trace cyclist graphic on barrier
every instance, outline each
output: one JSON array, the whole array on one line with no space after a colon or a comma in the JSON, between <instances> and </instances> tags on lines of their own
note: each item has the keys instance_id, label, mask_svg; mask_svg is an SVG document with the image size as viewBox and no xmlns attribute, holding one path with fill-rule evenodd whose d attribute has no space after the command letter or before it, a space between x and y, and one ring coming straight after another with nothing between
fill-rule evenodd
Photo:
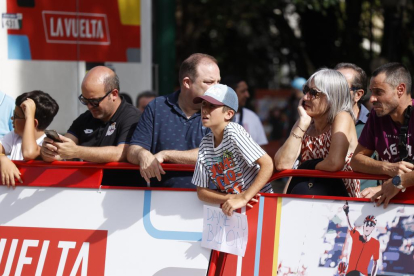
<instances>
[{"instance_id":1,"label":"cyclist graphic on barrier","mask_svg":"<svg viewBox=\"0 0 414 276\"><path fill-rule=\"evenodd\" d=\"M380 244L378 240L374 238L370 237L371 234L375 228L377 222L375 216L369 214L365 219L362 228L362 235L357 231L355 226L353 227L350 222L348 214L349 214L349 206L347 201L343 208L347 218L349 228L349 232L352 239L352 246L348 263L347 276L363 276L368 275L368 268L371 258L373 258L373 264L371 274L371 276L375 276L377 273L377 268L379 256Z\"/></svg>"}]
</instances>

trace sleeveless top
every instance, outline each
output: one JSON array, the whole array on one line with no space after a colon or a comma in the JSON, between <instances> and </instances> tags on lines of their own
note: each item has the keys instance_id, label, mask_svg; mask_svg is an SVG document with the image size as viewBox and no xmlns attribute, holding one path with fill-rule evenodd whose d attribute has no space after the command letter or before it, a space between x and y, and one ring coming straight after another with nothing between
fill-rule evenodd
<instances>
[{"instance_id":1,"label":"sleeveless top","mask_svg":"<svg viewBox=\"0 0 414 276\"><path fill-rule=\"evenodd\" d=\"M331 135L332 137L331 127L325 132L316 137L312 137L305 133L302 141L301 148L301 162L309 160L317 159L321 158L325 159L329 152L331 144ZM344 183L350 197L361 197L360 192L360 179L342 179ZM345 160L345 164L342 171L352 171L350 163L353 153L348 151Z\"/></svg>"}]
</instances>

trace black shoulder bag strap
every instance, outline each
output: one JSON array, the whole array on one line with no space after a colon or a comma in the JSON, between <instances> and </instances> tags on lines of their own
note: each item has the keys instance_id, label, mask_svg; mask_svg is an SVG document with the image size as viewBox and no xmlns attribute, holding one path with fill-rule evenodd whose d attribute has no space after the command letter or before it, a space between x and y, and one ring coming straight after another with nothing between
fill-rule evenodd
<instances>
[{"instance_id":1,"label":"black shoulder bag strap","mask_svg":"<svg viewBox=\"0 0 414 276\"><path fill-rule=\"evenodd\" d=\"M240 110L240 116L238 124L239 123L242 127L243 125L243 107L241 107Z\"/></svg>"},{"instance_id":2,"label":"black shoulder bag strap","mask_svg":"<svg viewBox=\"0 0 414 276\"><path fill-rule=\"evenodd\" d=\"M411 115L412 106L410 105L409 105L404 112L404 122L400 129L399 136L399 142L398 146L399 154L401 161L403 161L408 157L407 144L407 138L409 123Z\"/></svg>"}]
</instances>

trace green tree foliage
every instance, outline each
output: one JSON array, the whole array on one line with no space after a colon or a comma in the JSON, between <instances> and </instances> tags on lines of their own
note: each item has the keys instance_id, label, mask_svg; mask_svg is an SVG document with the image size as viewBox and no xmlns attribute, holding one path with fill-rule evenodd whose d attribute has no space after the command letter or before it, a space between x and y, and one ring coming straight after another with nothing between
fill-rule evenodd
<instances>
[{"instance_id":1,"label":"green tree foliage","mask_svg":"<svg viewBox=\"0 0 414 276\"><path fill-rule=\"evenodd\" d=\"M176 14L177 22L177 71L181 62L191 53L200 52L211 54L217 58L223 75L234 74L245 76L252 87L277 88L288 84L294 76L307 77L320 67L331 67L340 62L353 62L365 69L369 73L377 66L387 61L401 61L411 69L414 65L413 20L413 5L411 1L393 0L258 0L176 0L177 6Z\"/></svg>"}]
</instances>

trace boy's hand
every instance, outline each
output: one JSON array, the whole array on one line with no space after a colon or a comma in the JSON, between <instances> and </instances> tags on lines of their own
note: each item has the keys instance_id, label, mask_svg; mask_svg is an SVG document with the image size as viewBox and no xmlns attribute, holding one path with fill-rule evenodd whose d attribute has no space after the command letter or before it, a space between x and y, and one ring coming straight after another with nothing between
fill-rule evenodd
<instances>
[{"instance_id":1,"label":"boy's hand","mask_svg":"<svg viewBox=\"0 0 414 276\"><path fill-rule=\"evenodd\" d=\"M26 100L22 102L20 106L22 109L25 115L25 118L28 119L34 119L35 116L36 106L35 102L32 99L28 98Z\"/></svg>"},{"instance_id":2,"label":"boy's hand","mask_svg":"<svg viewBox=\"0 0 414 276\"><path fill-rule=\"evenodd\" d=\"M5 156L1 156L3 157L0 157L0 167L1 181L3 185L8 185L6 186L10 187L10 185L15 186L15 177L20 183L24 183L23 182L20 176L21 174L20 172L14 163L9 159Z\"/></svg>"},{"instance_id":3,"label":"boy's hand","mask_svg":"<svg viewBox=\"0 0 414 276\"><path fill-rule=\"evenodd\" d=\"M245 198L243 193L240 194L237 194L236 196L232 198L227 200L222 206L223 213L227 215L228 216L232 216L234 210L236 210L243 207L247 205L250 207L252 207L252 205L248 204L250 202ZM257 199L252 200L249 200L253 202L254 202L254 200L257 202Z\"/></svg>"},{"instance_id":4,"label":"boy's hand","mask_svg":"<svg viewBox=\"0 0 414 276\"><path fill-rule=\"evenodd\" d=\"M260 198L261 194L259 193L257 193L254 197L250 199L248 204L245 206L251 207L249 208L253 208L253 205L259 202L258 198Z\"/></svg>"}]
</instances>

